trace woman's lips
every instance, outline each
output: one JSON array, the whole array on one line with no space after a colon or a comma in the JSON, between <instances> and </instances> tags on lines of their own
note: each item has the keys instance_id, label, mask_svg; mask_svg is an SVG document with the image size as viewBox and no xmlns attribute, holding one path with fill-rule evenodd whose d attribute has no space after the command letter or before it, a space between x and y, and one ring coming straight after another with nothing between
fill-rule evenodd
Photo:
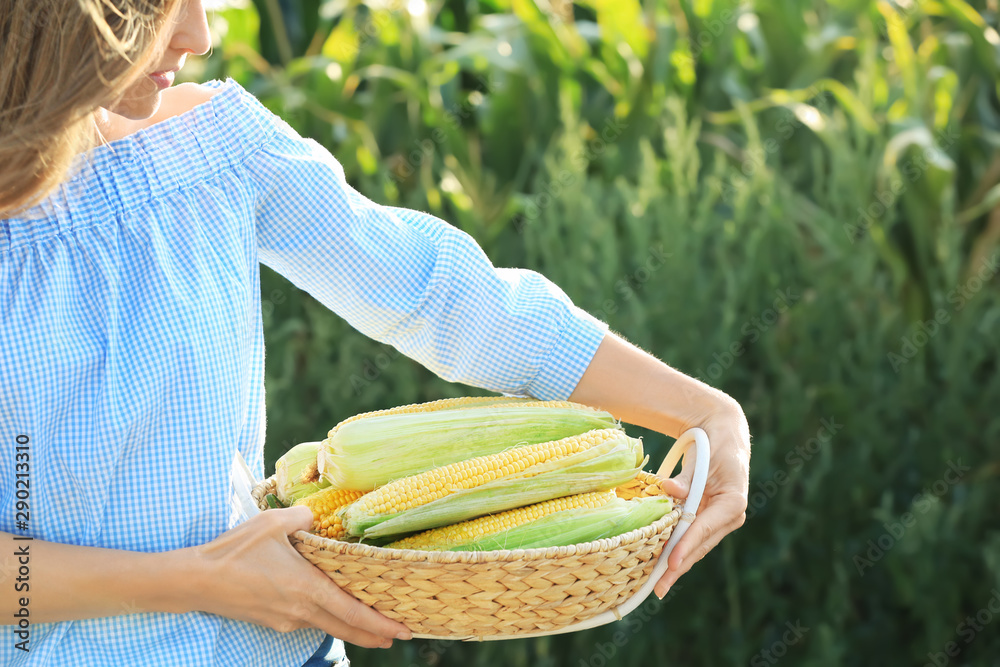
<instances>
[{"instance_id":1,"label":"woman's lips","mask_svg":"<svg viewBox=\"0 0 1000 667\"><path fill-rule=\"evenodd\" d=\"M156 72L148 75L156 84L160 90L162 90L170 87L174 80L174 71L163 71L161 72Z\"/></svg>"}]
</instances>

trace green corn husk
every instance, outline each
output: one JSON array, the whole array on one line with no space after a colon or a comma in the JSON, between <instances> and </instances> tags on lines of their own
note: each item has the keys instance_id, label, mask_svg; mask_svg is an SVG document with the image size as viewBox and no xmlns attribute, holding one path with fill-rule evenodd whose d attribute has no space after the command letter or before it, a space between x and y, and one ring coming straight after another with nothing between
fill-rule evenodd
<instances>
[{"instance_id":1,"label":"green corn husk","mask_svg":"<svg viewBox=\"0 0 1000 667\"><path fill-rule=\"evenodd\" d=\"M296 500L312 494L330 486L329 482L321 478L318 467L317 456L322 444L318 442L300 443L293 447L276 462L275 471L275 478L276 494L279 500L287 506L292 505Z\"/></svg>"},{"instance_id":2,"label":"green corn husk","mask_svg":"<svg viewBox=\"0 0 1000 667\"><path fill-rule=\"evenodd\" d=\"M648 525L658 520L673 510L673 500L663 497L648 497L629 500L616 498L597 509L573 509L555 513L524 525L513 528L498 534L448 548L455 551L478 551L566 546L617 536Z\"/></svg>"},{"instance_id":3,"label":"green corn husk","mask_svg":"<svg viewBox=\"0 0 1000 667\"><path fill-rule=\"evenodd\" d=\"M268 493L265 497L265 501L268 507L273 509L286 507L277 497L274 493Z\"/></svg>"},{"instance_id":4,"label":"green corn husk","mask_svg":"<svg viewBox=\"0 0 1000 667\"><path fill-rule=\"evenodd\" d=\"M471 488L458 490L425 504L402 511L382 514L369 513L361 503L355 502L340 511L348 535L369 538L396 535L438 527L493 513L565 496L613 488L633 478L645 463L641 440L627 436L623 431L615 436L587 449L562 458L530 466L520 473L499 478Z\"/></svg>"},{"instance_id":5,"label":"green corn husk","mask_svg":"<svg viewBox=\"0 0 1000 667\"><path fill-rule=\"evenodd\" d=\"M322 479L339 488L368 491L392 481L465 459L501 452L514 446L551 441L597 429L619 428L619 424L610 413L571 403L563 403L564 407L543 407L540 401L504 398L489 404L401 414L377 414L338 425L324 442L318 457Z\"/></svg>"},{"instance_id":6,"label":"green corn husk","mask_svg":"<svg viewBox=\"0 0 1000 667\"><path fill-rule=\"evenodd\" d=\"M481 551L543 548L574 545L617 536L650 525L673 510L673 499L666 497L646 497L627 500L617 497L597 508L579 508L563 510L517 526L475 539L446 541L432 547L424 546L419 550L434 551ZM390 543L386 548L400 548Z\"/></svg>"}]
</instances>

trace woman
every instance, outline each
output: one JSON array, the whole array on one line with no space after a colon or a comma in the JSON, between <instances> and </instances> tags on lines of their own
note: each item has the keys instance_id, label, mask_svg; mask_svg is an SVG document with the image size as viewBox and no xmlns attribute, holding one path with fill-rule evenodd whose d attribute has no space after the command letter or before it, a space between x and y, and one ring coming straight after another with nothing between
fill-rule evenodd
<instances>
[{"instance_id":1,"label":"woman","mask_svg":"<svg viewBox=\"0 0 1000 667\"><path fill-rule=\"evenodd\" d=\"M233 508L230 480L237 451L263 477L263 340L260 315L259 262L274 267L366 334L389 343L446 378L500 392L582 402L674 437L693 425L706 429L714 446L710 480L697 521L678 546L656 591L659 596L746 517L750 433L742 412L734 400L641 352L571 303L556 286L530 270L495 269L470 237L428 214L375 205L346 185L340 165L314 141L303 139L233 81L169 87L188 54L204 54L210 45L202 0L0 0L0 463L0 518L3 589L3 663L12 665L87 664L322 665L331 635L361 646L380 647L411 636L406 628L353 599L295 552L287 535L312 525L307 508L270 511L241 522ZM677 478L663 481L666 492L685 497L692 467L688 464Z\"/></svg>"}]
</instances>

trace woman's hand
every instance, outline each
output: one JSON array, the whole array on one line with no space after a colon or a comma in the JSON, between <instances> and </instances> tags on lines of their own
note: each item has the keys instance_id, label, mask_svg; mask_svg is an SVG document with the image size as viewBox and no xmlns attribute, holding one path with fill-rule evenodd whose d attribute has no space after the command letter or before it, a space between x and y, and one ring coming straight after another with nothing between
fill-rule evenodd
<instances>
[{"instance_id":1,"label":"woman's hand","mask_svg":"<svg viewBox=\"0 0 1000 667\"><path fill-rule=\"evenodd\" d=\"M392 638L408 639L412 636L405 626L384 616L340 589L328 577L302 557L291 544L287 536L297 530L310 530L313 520L312 513L306 506L264 511L208 543L186 550L199 592L196 609L265 626L284 633L311 626L350 643L369 648L389 648Z\"/></svg>"},{"instance_id":2,"label":"woman's hand","mask_svg":"<svg viewBox=\"0 0 1000 667\"><path fill-rule=\"evenodd\" d=\"M696 519L668 559L669 569L653 590L662 597L677 579L708 553L723 537L743 524L748 501L749 479L750 436L746 419L740 406L729 396L668 366L610 331L605 337L569 400L607 410L622 421L652 429L675 438L690 428L699 427L706 431L711 445L711 459L707 485ZM686 498L693 473L694 452L690 451L679 477L662 482L666 492L677 497Z\"/></svg>"},{"instance_id":3,"label":"woman's hand","mask_svg":"<svg viewBox=\"0 0 1000 667\"><path fill-rule=\"evenodd\" d=\"M675 547L668 559L668 570L653 588L656 595L662 598L674 583L696 563L706 556L726 535L742 526L745 520L748 501L749 478L750 437L748 424L741 408L735 402L706 420L701 426L707 433L711 448L711 458L706 488L694 522ZM677 498L686 498L690 488L696 456L693 446L685 458L681 473L675 478L664 478L662 485L665 492Z\"/></svg>"}]
</instances>

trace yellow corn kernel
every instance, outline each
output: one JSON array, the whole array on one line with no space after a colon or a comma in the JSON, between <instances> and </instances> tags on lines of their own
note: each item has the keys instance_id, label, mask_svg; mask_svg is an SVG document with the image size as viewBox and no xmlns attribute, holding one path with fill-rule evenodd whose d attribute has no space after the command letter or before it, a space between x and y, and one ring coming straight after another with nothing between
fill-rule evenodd
<instances>
[{"instance_id":1,"label":"yellow corn kernel","mask_svg":"<svg viewBox=\"0 0 1000 667\"><path fill-rule=\"evenodd\" d=\"M389 482L461 460L493 454L515 446L551 441L593 430L619 427L612 414L582 405L564 401L541 401L510 397L465 397L404 406L357 415L341 422L330 431L317 455L317 463L323 481L337 488L370 491Z\"/></svg>"},{"instance_id":2,"label":"yellow corn kernel","mask_svg":"<svg viewBox=\"0 0 1000 667\"><path fill-rule=\"evenodd\" d=\"M573 495L546 501L446 526L425 531L388 544L385 548L408 549L429 551L446 550L454 546L482 539L528 523L557 512L572 509L600 507L616 497L614 489Z\"/></svg>"},{"instance_id":3,"label":"yellow corn kernel","mask_svg":"<svg viewBox=\"0 0 1000 667\"><path fill-rule=\"evenodd\" d=\"M328 488L297 500L294 505L306 505L313 513L314 520L312 532L320 536L332 539L342 539L346 535L342 521L337 511L362 497L364 493L359 491L345 490L333 488Z\"/></svg>"},{"instance_id":4,"label":"yellow corn kernel","mask_svg":"<svg viewBox=\"0 0 1000 667\"><path fill-rule=\"evenodd\" d=\"M611 429L593 431L559 440L518 447L496 454L464 460L391 482L369 493L354 506L359 511L374 514L387 514L405 511L431 502L458 490L469 489L498 478L522 473L529 467L566 457L594 446L607 439L621 437L621 432Z\"/></svg>"},{"instance_id":5,"label":"yellow corn kernel","mask_svg":"<svg viewBox=\"0 0 1000 667\"><path fill-rule=\"evenodd\" d=\"M486 515L565 496L609 489L632 479L644 463L641 441L630 437L619 429L596 429L582 434L565 437L560 440L521 445L504 451L459 461L417 474L397 478L363 497L340 511L347 534L352 537L381 538L435 528Z\"/></svg>"}]
</instances>

